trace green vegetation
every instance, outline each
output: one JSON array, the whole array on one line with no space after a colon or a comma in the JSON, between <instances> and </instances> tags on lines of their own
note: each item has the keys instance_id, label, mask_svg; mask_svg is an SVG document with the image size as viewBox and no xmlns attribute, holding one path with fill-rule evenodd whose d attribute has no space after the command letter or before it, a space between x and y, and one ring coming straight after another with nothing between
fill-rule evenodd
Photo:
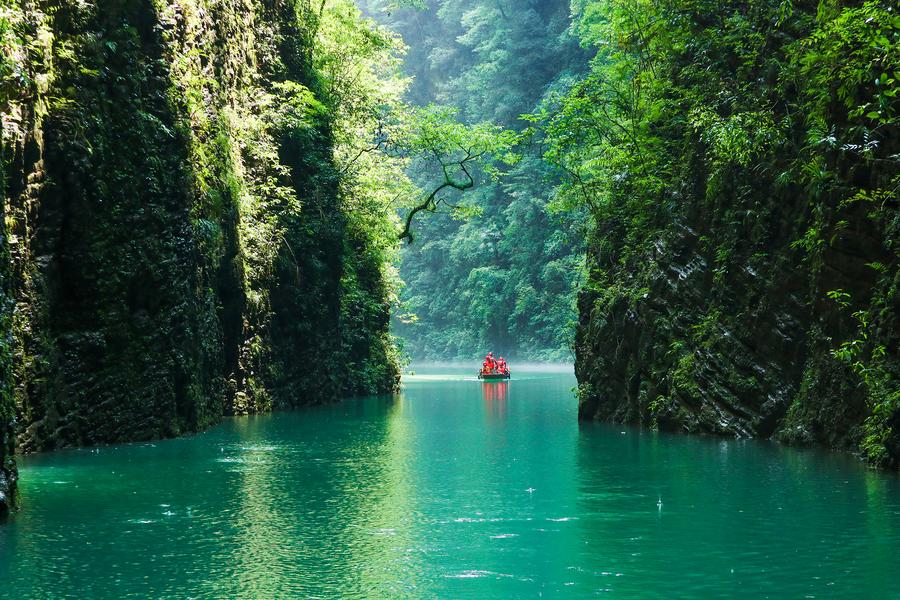
<instances>
[{"instance_id":1,"label":"green vegetation","mask_svg":"<svg viewBox=\"0 0 900 600\"><path fill-rule=\"evenodd\" d=\"M464 194L446 193L446 202L465 210L444 210L417 222L415 243L404 249L401 272L404 281L403 304L395 324L409 354L418 359L471 358L485 347L519 359L570 360L575 317L575 296L582 276L583 210L548 211L558 179L556 171L541 160L539 145L520 144L515 158L509 156L472 175L477 183ZM553 90L564 89L571 78L585 66L585 56L568 29L569 5L565 0L515 2L489 0L437 0L409 3L369 0L363 3L372 15L400 33L410 48L403 67L414 79L408 96L412 104L426 106L433 102L454 108L463 122L473 124L489 122L526 135L531 124L519 116L534 111ZM424 190L441 177L433 173L434 165L413 164L409 174Z\"/></svg>"},{"instance_id":2,"label":"green vegetation","mask_svg":"<svg viewBox=\"0 0 900 600\"><path fill-rule=\"evenodd\" d=\"M566 174L556 202L588 208L593 223L577 347L583 416L630 419L669 427L747 435L777 435L789 441L817 441L861 450L875 464L896 464L900 456L900 395L898 266L900 113L900 16L888 2L735 2L617 0L574 2L575 28L584 46L597 50L588 75L533 117L545 135L546 158Z\"/></svg>"},{"instance_id":3,"label":"green vegetation","mask_svg":"<svg viewBox=\"0 0 900 600\"><path fill-rule=\"evenodd\" d=\"M25 450L169 436L206 427L223 416L333 400L348 394L387 392L398 384L398 356L388 329L390 303L397 285L393 271L399 226L382 181L404 181L401 166L389 160L349 160L385 107L397 103L405 85L395 72L398 39L362 18L352 2L168 0L4 1L0 15L3 136L5 231L2 282L3 370L0 410L3 435L0 493L9 491L13 412L18 413L19 448Z\"/></svg>"},{"instance_id":4,"label":"green vegetation","mask_svg":"<svg viewBox=\"0 0 900 600\"><path fill-rule=\"evenodd\" d=\"M900 366L898 362L898 151L899 15L887 2L583 0L516 4L468 0L395 3L369 0L367 9L399 31L411 46L404 69L415 78L408 97L420 106L435 101L456 107L465 122L493 121L521 133L516 158L477 180L461 214L443 213L422 224L418 242L404 253L401 273L406 285L396 330L418 358L469 357L475 348L492 347L519 357L563 358L576 289L581 286L576 348L582 416L637 421L663 427L825 444L859 450L874 464L896 464L900 455ZM581 282L580 251L587 240L587 275ZM413 164L413 181L424 178Z\"/></svg>"}]
</instances>

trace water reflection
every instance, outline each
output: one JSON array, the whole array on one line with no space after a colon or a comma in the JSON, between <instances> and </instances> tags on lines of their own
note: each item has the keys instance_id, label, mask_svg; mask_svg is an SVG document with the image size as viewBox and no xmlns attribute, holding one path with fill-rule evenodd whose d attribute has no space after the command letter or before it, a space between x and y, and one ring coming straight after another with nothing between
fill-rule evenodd
<instances>
[{"instance_id":1,"label":"water reflection","mask_svg":"<svg viewBox=\"0 0 900 600\"><path fill-rule=\"evenodd\" d=\"M232 461L233 471L240 482L234 491L235 515L225 514L222 518L235 520L235 543L228 563L233 570L213 585L211 591L236 597L261 597L276 590L286 593L290 589L290 578L285 577L286 550L295 546L294 515L290 498L291 490L282 485L284 479L278 475L288 466L294 453L292 448L267 442L264 428L260 428L261 419L237 419L233 424L233 430L240 442L229 446L220 461Z\"/></svg>"},{"instance_id":2,"label":"water reflection","mask_svg":"<svg viewBox=\"0 0 900 600\"><path fill-rule=\"evenodd\" d=\"M889 589L896 569L893 549L898 548L895 507L899 496L896 478L870 472L840 456L818 452L806 452L758 442L652 433L629 427L588 424L581 426L578 450L579 508L582 541L599 549L581 567L597 576L599 586L627 597L639 597L646 592L645 581L654 581L654 594L676 597L688 586L698 594L738 597L879 597L879 590ZM604 571L615 576L601 583ZM663 506L655 506L659 495Z\"/></svg>"},{"instance_id":3,"label":"water reflection","mask_svg":"<svg viewBox=\"0 0 900 600\"><path fill-rule=\"evenodd\" d=\"M496 382L481 382L482 394L484 402L486 415L500 420L505 419L507 407L506 407L509 383L506 381L498 381Z\"/></svg>"},{"instance_id":4,"label":"water reflection","mask_svg":"<svg viewBox=\"0 0 900 600\"><path fill-rule=\"evenodd\" d=\"M519 375L514 383L474 381L468 369L455 377L444 372L409 380L400 398L369 398L292 413L230 420L206 434L177 440L23 458L23 511L0 529L0 577L5 597L205 597L452 598L585 597L610 590L620 597L889 597L893 590L900 539L900 486L897 481L830 454L794 451L773 444L660 434L595 424L577 424L571 376Z\"/></svg>"},{"instance_id":5,"label":"water reflection","mask_svg":"<svg viewBox=\"0 0 900 600\"><path fill-rule=\"evenodd\" d=\"M358 516L352 528L348 530L347 548L351 550L353 567L349 570L357 572L357 583L352 587L344 586L343 596L369 597L373 594L384 594L396 598L407 597L420 584L418 557L412 550L418 545L413 525L417 511L415 500L415 479L411 470L415 455L416 434L409 419L403 417L408 404L403 397L397 397L385 412L385 426L384 437L374 452L369 452L369 463L364 467L373 471L363 489L355 485L355 479L348 478L345 486L346 501L353 504Z\"/></svg>"}]
</instances>

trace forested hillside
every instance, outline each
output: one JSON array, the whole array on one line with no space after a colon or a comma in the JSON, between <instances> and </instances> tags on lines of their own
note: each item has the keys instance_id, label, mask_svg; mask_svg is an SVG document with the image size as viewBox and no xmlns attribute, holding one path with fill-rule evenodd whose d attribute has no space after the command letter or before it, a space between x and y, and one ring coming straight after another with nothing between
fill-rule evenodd
<instances>
[{"instance_id":1,"label":"forested hillside","mask_svg":"<svg viewBox=\"0 0 900 600\"><path fill-rule=\"evenodd\" d=\"M581 279L585 230L582 209L558 212L547 211L558 177L541 159L540 147L525 145L518 149L522 158L514 165L504 165L500 179L482 178L473 190L466 192L465 205L477 207L474 215L459 220L449 211L439 212L421 221L416 241L403 251L401 274L404 281L403 305L396 329L413 359L471 358L487 348L522 359L570 360L575 317L575 296ZM521 2L486 0L432 0L423 3L365 0L368 12L402 35L408 47L403 70L414 78L408 96L414 105L437 103L458 109L460 120L469 123L489 121L519 132L531 124L519 118L531 112L557 90L562 90L587 65L587 55L569 31L569 0L528 0ZM412 178L421 184L425 178L413 168Z\"/></svg>"},{"instance_id":2,"label":"forested hillside","mask_svg":"<svg viewBox=\"0 0 900 600\"><path fill-rule=\"evenodd\" d=\"M579 299L580 319L576 346L582 417L637 422L669 429L767 437L859 450L874 463L896 465L900 459L900 213L897 208L900 185L900 17L893 2L767 1L575 0L573 25L582 44L596 54L588 75L538 117L548 149L544 156L568 175L556 201L588 208L593 224L588 244L588 278Z\"/></svg>"},{"instance_id":3,"label":"forested hillside","mask_svg":"<svg viewBox=\"0 0 900 600\"><path fill-rule=\"evenodd\" d=\"M415 103L441 102L456 107L465 121L493 120L520 133L517 159L467 193L465 220L443 213L419 224L421 236L403 255L404 306L397 329L415 358L466 357L486 346L514 356L550 359L565 357L572 290L581 285L576 348L582 417L640 422L657 427L821 443L860 451L875 463L896 464L900 452L900 366L898 362L898 186L898 102L900 17L888 2L584 0L522 3L469 0L394 2L370 0L366 8L402 33L410 47L404 69L416 78L409 94ZM587 279L581 282L579 250L587 241Z\"/></svg>"},{"instance_id":4,"label":"forested hillside","mask_svg":"<svg viewBox=\"0 0 900 600\"><path fill-rule=\"evenodd\" d=\"M95 0L3 0L1 15L4 231L0 271L2 345L0 389L0 507L5 506L15 475L11 455L15 431L21 451L171 436L204 428L224 415L328 401L350 394L391 391L397 384L398 372L388 325L392 285L388 269L396 251L396 224L378 180L404 178L389 160L351 162L347 157L381 105L395 103L403 87L394 73L395 38L362 21L352 1L298 2L283 0Z\"/></svg>"}]
</instances>

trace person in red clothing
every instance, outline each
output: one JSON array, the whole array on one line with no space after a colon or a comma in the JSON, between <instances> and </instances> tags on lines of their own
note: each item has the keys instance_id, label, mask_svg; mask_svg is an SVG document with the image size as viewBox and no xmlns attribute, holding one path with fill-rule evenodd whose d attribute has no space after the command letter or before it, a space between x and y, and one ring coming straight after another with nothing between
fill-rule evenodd
<instances>
[{"instance_id":1,"label":"person in red clothing","mask_svg":"<svg viewBox=\"0 0 900 600\"><path fill-rule=\"evenodd\" d=\"M492 373L497 368L497 364L493 356L493 352L491 350L486 357L484 364L485 369L485 373Z\"/></svg>"},{"instance_id":2,"label":"person in red clothing","mask_svg":"<svg viewBox=\"0 0 900 600\"><path fill-rule=\"evenodd\" d=\"M508 368L505 359L501 356L497 362L497 368L499 372L505 375L508 371Z\"/></svg>"}]
</instances>

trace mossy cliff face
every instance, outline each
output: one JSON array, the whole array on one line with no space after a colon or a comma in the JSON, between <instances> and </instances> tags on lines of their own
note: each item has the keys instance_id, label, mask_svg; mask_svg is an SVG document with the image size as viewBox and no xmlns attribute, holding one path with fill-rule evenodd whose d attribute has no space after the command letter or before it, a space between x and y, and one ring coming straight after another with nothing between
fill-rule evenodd
<instances>
[{"instance_id":1,"label":"mossy cliff face","mask_svg":"<svg viewBox=\"0 0 900 600\"><path fill-rule=\"evenodd\" d=\"M221 337L215 311L215 290L192 213L196 206L186 148L173 107L168 98L169 80L151 7L140 2L114 3L101 7L63 2L42 4L43 13L35 12L35 39L44 40L43 55L32 64L36 101L23 109L27 125L10 167L8 226L15 240L12 246L17 307L14 319L18 356L16 377L22 450L174 435L206 426L221 415Z\"/></svg>"},{"instance_id":2,"label":"mossy cliff face","mask_svg":"<svg viewBox=\"0 0 900 600\"><path fill-rule=\"evenodd\" d=\"M313 67L315 14L288 0L100 0L83 2L8 0L15 22L4 30L3 158L7 184L4 193L9 252L2 264L3 387L0 404L4 435L0 461L10 452L13 395L17 411L19 448L25 451L170 436L203 428L223 416L333 400L348 392L384 392L396 386L397 371L385 313L363 320L349 308L360 294L368 307L385 305L384 264L368 260L366 242L346 224L338 192L341 175L333 162L332 111L315 97L323 83Z\"/></svg>"},{"instance_id":3,"label":"mossy cliff face","mask_svg":"<svg viewBox=\"0 0 900 600\"><path fill-rule=\"evenodd\" d=\"M13 456L14 448L14 431L15 403L13 389L13 347L12 322L13 305L12 290L12 267L8 252L8 240L4 230L0 234L0 518L8 511L13 499L17 474ZM0 216L4 216L4 207L0 204Z\"/></svg>"},{"instance_id":4,"label":"mossy cliff face","mask_svg":"<svg viewBox=\"0 0 900 600\"><path fill-rule=\"evenodd\" d=\"M652 194L637 188L613 189L614 204L598 221L588 258L589 281L580 298L580 322L576 344L581 418L638 423L663 429L780 439L792 443L814 443L858 452L875 464L897 467L900 456L900 293L900 215L898 211L898 105L895 93L872 84L891 63L897 64L900 22L886 3L822 3L816 8L794 3L791 19L779 18L777 2L754 7L729 2L695 14L689 5L662 17L669 45L660 49L654 75L670 83L642 124L649 133L644 151L655 154L662 187Z\"/></svg>"}]
</instances>

